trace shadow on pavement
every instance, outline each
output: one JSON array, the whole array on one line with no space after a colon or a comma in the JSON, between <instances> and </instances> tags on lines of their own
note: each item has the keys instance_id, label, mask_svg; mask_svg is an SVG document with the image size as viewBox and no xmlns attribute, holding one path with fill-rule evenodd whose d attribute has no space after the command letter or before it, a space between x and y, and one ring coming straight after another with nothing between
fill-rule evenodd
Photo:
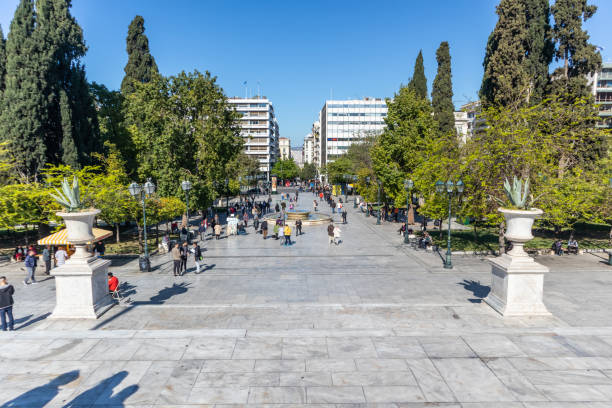
<instances>
[{"instance_id":1,"label":"shadow on pavement","mask_svg":"<svg viewBox=\"0 0 612 408\"><path fill-rule=\"evenodd\" d=\"M133 301L131 302L119 312L98 323L98 324L91 328L91 330L96 330L101 328L116 319L122 316L134 308L134 307L148 305L160 305L165 303L170 298L186 293L189 289L191 285L190 283L182 282L178 284L174 283L172 286L161 289L157 294L153 296L147 301Z\"/></svg>"},{"instance_id":2,"label":"shadow on pavement","mask_svg":"<svg viewBox=\"0 0 612 408\"><path fill-rule=\"evenodd\" d=\"M43 407L58 395L61 386L71 383L79 378L79 370L73 370L60 375L48 383L25 392L11 400L3 404L0 408L33 407Z\"/></svg>"},{"instance_id":3,"label":"shadow on pavement","mask_svg":"<svg viewBox=\"0 0 612 408\"><path fill-rule=\"evenodd\" d=\"M477 297L477 299L467 299L473 303L479 303L488 295L491 290L489 286L485 286L476 281L472 280L465 280L462 282L457 283L462 286L467 290L473 293L473 295Z\"/></svg>"},{"instance_id":4,"label":"shadow on pavement","mask_svg":"<svg viewBox=\"0 0 612 408\"><path fill-rule=\"evenodd\" d=\"M47 313L43 314L33 319L32 318L32 314L28 316L17 319L15 319L15 326L16 324L15 330L20 330L31 325L43 320L44 320L49 316L51 315L51 311ZM20 323L24 323L19 326L16 325Z\"/></svg>"}]
</instances>

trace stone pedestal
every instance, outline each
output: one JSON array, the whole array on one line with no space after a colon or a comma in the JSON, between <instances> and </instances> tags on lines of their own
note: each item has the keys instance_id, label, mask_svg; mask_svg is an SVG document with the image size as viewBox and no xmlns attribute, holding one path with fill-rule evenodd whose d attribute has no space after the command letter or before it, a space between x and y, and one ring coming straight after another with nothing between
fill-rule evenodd
<instances>
[{"instance_id":1,"label":"stone pedestal","mask_svg":"<svg viewBox=\"0 0 612 408\"><path fill-rule=\"evenodd\" d=\"M520 249L523 254L516 256L505 254L491 261L492 265L492 276L491 291L484 301L503 316L546 316L551 315L543 303L543 290L544 276L549 270L546 266L539 264Z\"/></svg>"},{"instance_id":2,"label":"stone pedestal","mask_svg":"<svg viewBox=\"0 0 612 408\"><path fill-rule=\"evenodd\" d=\"M91 319L96 319L115 304L108 291L108 282L107 271L111 261L93 257L77 258L73 256L65 264L52 270L51 275L55 276L56 294L56 306L50 318Z\"/></svg>"}]
</instances>

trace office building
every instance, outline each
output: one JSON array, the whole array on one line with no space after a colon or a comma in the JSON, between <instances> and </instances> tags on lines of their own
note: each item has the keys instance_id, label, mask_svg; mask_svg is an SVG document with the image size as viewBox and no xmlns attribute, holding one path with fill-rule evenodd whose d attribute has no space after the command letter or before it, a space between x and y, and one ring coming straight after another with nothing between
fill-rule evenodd
<instances>
[{"instance_id":1,"label":"office building","mask_svg":"<svg viewBox=\"0 0 612 408\"><path fill-rule=\"evenodd\" d=\"M366 98L359 100L330 100L326 101L319 115L320 128L319 167L332 162L344 154L353 143L358 143L367 137L381 134L385 127L384 120L387 114L387 106L384 100L379 98Z\"/></svg>"},{"instance_id":2,"label":"office building","mask_svg":"<svg viewBox=\"0 0 612 408\"><path fill-rule=\"evenodd\" d=\"M319 169L321 166L321 158L320 151L321 153L320 125L320 121L315 121L312 126L311 130L311 134L313 139L312 161Z\"/></svg>"},{"instance_id":3,"label":"office building","mask_svg":"<svg viewBox=\"0 0 612 408\"><path fill-rule=\"evenodd\" d=\"M241 98L236 97L227 99L229 103L237 112L241 114L240 122L241 130L241 135L245 140L245 153L257 159L260 164L260 171L266 173L269 177L269 172L278 158L279 142L279 126L274 111L273 104L265 97Z\"/></svg>"},{"instance_id":4,"label":"office building","mask_svg":"<svg viewBox=\"0 0 612 408\"><path fill-rule=\"evenodd\" d=\"M600 105L599 108L599 114L601 121L597 123L597 127L608 128L612 128L612 62L603 62L601 71L600 71L593 75L592 80L593 82L592 91L595 98L595 103Z\"/></svg>"},{"instance_id":5,"label":"office building","mask_svg":"<svg viewBox=\"0 0 612 408\"><path fill-rule=\"evenodd\" d=\"M282 138L279 138L279 143L280 159L285 160L291 158L291 150L290 139L284 137L280 137Z\"/></svg>"}]
</instances>

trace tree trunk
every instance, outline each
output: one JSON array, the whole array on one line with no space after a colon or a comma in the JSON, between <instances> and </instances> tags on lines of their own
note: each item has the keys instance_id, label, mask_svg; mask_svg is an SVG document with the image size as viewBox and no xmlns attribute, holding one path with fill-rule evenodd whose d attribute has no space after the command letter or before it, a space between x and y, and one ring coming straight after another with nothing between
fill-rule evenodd
<instances>
[{"instance_id":1,"label":"tree trunk","mask_svg":"<svg viewBox=\"0 0 612 408\"><path fill-rule=\"evenodd\" d=\"M439 238L442 239L443 237L443 232L442 225L443 219L439 219L438 221L439 229Z\"/></svg>"},{"instance_id":2,"label":"tree trunk","mask_svg":"<svg viewBox=\"0 0 612 408\"><path fill-rule=\"evenodd\" d=\"M116 243L120 243L120 228L119 223L115 223L116 235Z\"/></svg>"},{"instance_id":3,"label":"tree trunk","mask_svg":"<svg viewBox=\"0 0 612 408\"><path fill-rule=\"evenodd\" d=\"M155 245L158 246L159 244L159 224L156 224L156 240Z\"/></svg>"},{"instance_id":4,"label":"tree trunk","mask_svg":"<svg viewBox=\"0 0 612 408\"><path fill-rule=\"evenodd\" d=\"M498 237L499 247L499 251L500 255L505 253L505 239L504 235L505 231L505 222L503 221L499 223Z\"/></svg>"},{"instance_id":5,"label":"tree trunk","mask_svg":"<svg viewBox=\"0 0 612 408\"><path fill-rule=\"evenodd\" d=\"M28 225L27 223L23 226L25 226L25 230L24 239L25 245L28 246L29 244L29 234Z\"/></svg>"},{"instance_id":6,"label":"tree trunk","mask_svg":"<svg viewBox=\"0 0 612 408\"><path fill-rule=\"evenodd\" d=\"M478 234L476 224L473 224L473 234L474 240L477 244L478 242Z\"/></svg>"}]
</instances>

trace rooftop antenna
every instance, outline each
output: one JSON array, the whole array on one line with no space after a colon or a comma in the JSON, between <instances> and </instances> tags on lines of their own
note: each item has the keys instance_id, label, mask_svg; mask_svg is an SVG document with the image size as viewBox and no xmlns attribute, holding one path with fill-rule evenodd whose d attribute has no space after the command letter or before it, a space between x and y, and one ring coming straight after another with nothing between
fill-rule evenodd
<instances>
[{"instance_id":1,"label":"rooftop antenna","mask_svg":"<svg viewBox=\"0 0 612 408\"><path fill-rule=\"evenodd\" d=\"M245 81L244 80L243 85L245 88L245 99L248 99L248 94L247 81Z\"/></svg>"},{"instance_id":2,"label":"rooftop antenna","mask_svg":"<svg viewBox=\"0 0 612 408\"><path fill-rule=\"evenodd\" d=\"M261 86L259 79L257 82L257 94L259 99L261 99L260 84Z\"/></svg>"}]
</instances>

